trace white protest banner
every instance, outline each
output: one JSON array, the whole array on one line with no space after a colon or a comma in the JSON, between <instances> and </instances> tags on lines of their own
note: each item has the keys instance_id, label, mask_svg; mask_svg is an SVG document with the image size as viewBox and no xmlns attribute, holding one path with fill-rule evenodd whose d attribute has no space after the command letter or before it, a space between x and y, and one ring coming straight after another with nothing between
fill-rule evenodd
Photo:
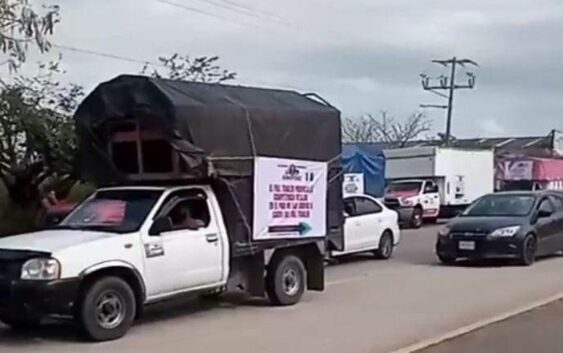
<instances>
[{"instance_id":1,"label":"white protest banner","mask_svg":"<svg viewBox=\"0 0 563 353\"><path fill-rule=\"evenodd\" d=\"M343 192L344 197L364 194L364 173L349 173L345 174L344 173Z\"/></svg>"},{"instance_id":2,"label":"white protest banner","mask_svg":"<svg viewBox=\"0 0 563 353\"><path fill-rule=\"evenodd\" d=\"M255 162L253 240L267 240L289 238L316 237L322 237L326 235L327 163L262 157L256 157Z\"/></svg>"},{"instance_id":3,"label":"white protest banner","mask_svg":"<svg viewBox=\"0 0 563 353\"><path fill-rule=\"evenodd\" d=\"M517 181L522 180L533 180L533 170L534 162L526 160L512 160L510 161L505 161L504 172L504 179L507 180Z\"/></svg>"}]
</instances>

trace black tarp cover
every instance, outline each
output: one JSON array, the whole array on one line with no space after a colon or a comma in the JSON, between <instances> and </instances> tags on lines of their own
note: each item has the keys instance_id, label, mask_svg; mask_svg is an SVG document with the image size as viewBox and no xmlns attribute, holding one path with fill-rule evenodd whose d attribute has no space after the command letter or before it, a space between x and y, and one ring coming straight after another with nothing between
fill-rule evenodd
<instances>
[{"instance_id":1,"label":"black tarp cover","mask_svg":"<svg viewBox=\"0 0 563 353\"><path fill-rule=\"evenodd\" d=\"M237 243L247 243L249 239L249 227L252 223L253 157L258 156L297 159L329 162L329 169L328 222L329 228L338 233L342 225L340 171L341 137L340 114L338 110L319 101L291 91L167 80L136 76L125 75L101 84L85 98L75 114L76 127L80 139L84 177L100 184L126 181L126 176L119 173L111 161L108 150L107 123L133 120L157 124L168 141L189 161L189 165L195 170L202 166L206 172L212 173L220 191L219 195L231 237ZM194 174L194 179L210 176Z\"/></svg>"}]
</instances>

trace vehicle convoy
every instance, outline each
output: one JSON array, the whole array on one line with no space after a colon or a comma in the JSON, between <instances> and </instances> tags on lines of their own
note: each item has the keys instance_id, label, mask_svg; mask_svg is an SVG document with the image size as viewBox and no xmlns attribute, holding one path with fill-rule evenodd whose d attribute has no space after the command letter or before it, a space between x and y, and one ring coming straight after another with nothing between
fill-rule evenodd
<instances>
[{"instance_id":1,"label":"vehicle convoy","mask_svg":"<svg viewBox=\"0 0 563 353\"><path fill-rule=\"evenodd\" d=\"M333 258L357 253L372 252L376 258L385 260L391 257L395 247L399 244L400 238L400 232L398 222L398 216L397 212L390 210L378 200L368 195L356 195L344 198L344 210L346 219L344 230L344 242L345 246L343 251L334 251L330 254Z\"/></svg>"},{"instance_id":2,"label":"vehicle convoy","mask_svg":"<svg viewBox=\"0 0 563 353\"><path fill-rule=\"evenodd\" d=\"M453 219L439 231L436 246L436 253L441 262L452 265L457 259L510 258L515 259L522 265L531 265L537 256L552 254L563 249L563 193L552 191L520 191L516 192L503 192L487 195L477 200L459 216Z\"/></svg>"},{"instance_id":3,"label":"vehicle convoy","mask_svg":"<svg viewBox=\"0 0 563 353\"><path fill-rule=\"evenodd\" d=\"M486 194L494 191L494 153L490 150L466 150L450 148L430 147L415 147L409 148L385 150L386 164L386 178L388 183L384 199L387 206L399 212L400 222L414 228L419 228L424 221L435 222L440 217L451 217L464 209L476 199Z\"/></svg>"},{"instance_id":4,"label":"vehicle convoy","mask_svg":"<svg viewBox=\"0 0 563 353\"><path fill-rule=\"evenodd\" d=\"M82 103L75 114L76 128L79 135L84 177L102 187L53 229L0 239L0 321L15 327L35 326L45 317L73 319L80 324L89 339L100 341L116 339L125 334L146 305L181 295L215 295L227 290L242 290L254 296L267 296L275 305L290 305L299 301L305 290L324 290L324 252L343 249L343 213L340 160L340 112L321 99L286 91L173 81L136 76L120 76L98 86Z\"/></svg>"}]
</instances>

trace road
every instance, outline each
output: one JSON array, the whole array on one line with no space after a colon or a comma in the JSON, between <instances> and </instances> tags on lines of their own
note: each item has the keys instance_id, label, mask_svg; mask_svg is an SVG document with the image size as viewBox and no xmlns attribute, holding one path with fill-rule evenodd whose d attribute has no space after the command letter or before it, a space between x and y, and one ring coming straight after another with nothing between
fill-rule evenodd
<instances>
[{"instance_id":1,"label":"road","mask_svg":"<svg viewBox=\"0 0 563 353\"><path fill-rule=\"evenodd\" d=\"M129 335L118 341L94 345L77 342L73 331L70 327L50 326L40 331L22 335L0 328L0 349L2 353L81 352L87 353L104 351L126 353L163 351L172 353L179 352L242 352L255 351L263 353L292 352L310 352L385 353L441 334L563 291L563 281L556 280L563 274L563 257L555 257L543 260L528 268L512 266L498 263L476 266L445 267L438 264L433 254L433 245L437 227L426 227L420 230L403 232L403 240L391 261L377 261L368 256L359 256L327 268L327 290L321 293L307 293L299 305L281 308L268 307L263 301L249 301L235 297L219 304L202 302L176 302L151 310L144 319L133 328Z\"/></svg>"},{"instance_id":2,"label":"road","mask_svg":"<svg viewBox=\"0 0 563 353\"><path fill-rule=\"evenodd\" d=\"M563 349L563 337L561 333L563 329L563 302L560 301L490 326L433 347L417 352L418 353L497 353L501 352L522 353L531 353L535 352L548 353L560 353Z\"/></svg>"}]
</instances>

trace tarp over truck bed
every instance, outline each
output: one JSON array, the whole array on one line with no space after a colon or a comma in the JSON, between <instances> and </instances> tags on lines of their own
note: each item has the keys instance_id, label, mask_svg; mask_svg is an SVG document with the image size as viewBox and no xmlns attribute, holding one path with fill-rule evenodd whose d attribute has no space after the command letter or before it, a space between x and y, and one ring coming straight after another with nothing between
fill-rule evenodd
<instances>
[{"instance_id":1,"label":"tarp over truck bed","mask_svg":"<svg viewBox=\"0 0 563 353\"><path fill-rule=\"evenodd\" d=\"M257 244L250 244L253 209L253 159L258 156L329 162L327 204L327 229L332 235L332 239L339 248L342 239L341 168L341 137L340 112L333 107L295 92L224 85L165 80L138 76L120 76L110 81L101 84L82 102L75 115L77 131L80 139L84 177L100 184L131 183L136 177L138 182L169 181L173 180L187 182L210 178L220 200L232 243L240 248L253 248ZM152 170L147 170L150 157L126 158L120 157L129 147L111 148L113 138L120 132L142 136L160 135L179 157L181 166L166 175L166 155L161 153L152 159ZM137 144L147 156L161 150L161 145L153 141L152 145ZM121 124L132 122L139 128L131 132Z\"/></svg>"},{"instance_id":2,"label":"tarp over truck bed","mask_svg":"<svg viewBox=\"0 0 563 353\"><path fill-rule=\"evenodd\" d=\"M367 143L351 143L343 145L342 154L342 162L345 175L348 174L360 175L363 179L364 188L363 193L376 197L383 197L385 189L385 157L382 149L375 144Z\"/></svg>"}]
</instances>

